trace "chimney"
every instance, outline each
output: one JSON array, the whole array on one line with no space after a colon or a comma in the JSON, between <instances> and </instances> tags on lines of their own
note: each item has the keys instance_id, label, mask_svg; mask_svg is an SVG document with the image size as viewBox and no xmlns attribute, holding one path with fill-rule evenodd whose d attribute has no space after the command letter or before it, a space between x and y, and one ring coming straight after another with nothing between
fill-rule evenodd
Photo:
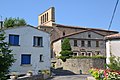
<instances>
[{"instance_id":1,"label":"chimney","mask_svg":"<svg viewBox=\"0 0 120 80\"><path fill-rule=\"evenodd\" d=\"M3 27L3 24L2 17L1 15L0 25L0 29L4 28Z\"/></svg>"}]
</instances>

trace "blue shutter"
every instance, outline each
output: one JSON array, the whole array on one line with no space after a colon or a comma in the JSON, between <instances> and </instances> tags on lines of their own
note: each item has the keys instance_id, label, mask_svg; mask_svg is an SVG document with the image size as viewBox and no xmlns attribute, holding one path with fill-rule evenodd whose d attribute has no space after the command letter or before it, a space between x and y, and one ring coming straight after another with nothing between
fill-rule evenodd
<instances>
[{"instance_id":1,"label":"blue shutter","mask_svg":"<svg viewBox=\"0 0 120 80\"><path fill-rule=\"evenodd\" d=\"M12 46L14 43L14 37L15 36L11 35L9 37L9 42Z\"/></svg>"},{"instance_id":2,"label":"blue shutter","mask_svg":"<svg viewBox=\"0 0 120 80\"><path fill-rule=\"evenodd\" d=\"M9 43L12 45L19 45L19 35L9 35Z\"/></svg>"},{"instance_id":3,"label":"blue shutter","mask_svg":"<svg viewBox=\"0 0 120 80\"><path fill-rule=\"evenodd\" d=\"M19 45L19 36L17 35L15 36L14 37L14 45Z\"/></svg>"},{"instance_id":4,"label":"blue shutter","mask_svg":"<svg viewBox=\"0 0 120 80\"><path fill-rule=\"evenodd\" d=\"M23 54L21 57L21 64L30 64L31 62L31 55Z\"/></svg>"}]
</instances>

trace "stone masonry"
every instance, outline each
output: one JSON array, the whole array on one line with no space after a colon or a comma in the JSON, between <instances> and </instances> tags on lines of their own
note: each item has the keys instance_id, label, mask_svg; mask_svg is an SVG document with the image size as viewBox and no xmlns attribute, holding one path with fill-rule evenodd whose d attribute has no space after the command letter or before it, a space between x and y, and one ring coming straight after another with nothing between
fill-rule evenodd
<instances>
[{"instance_id":1,"label":"stone masonry","mask_svg":"<svg viewBox=\"0 0 120 80\"><path fill-rule=\"evenodd\" d=\"M80 74L80 71L81 69L83 74L88 74L89 69L91 68L95 68L104 69L104 65L106 62L106 60L104 59L67 59L66 62L62 62L59 58L59 60L57 60L55 64L55 68L63 68L63 70L67 70L72 72L76 74Z\"/></svg>"}]
</instances>

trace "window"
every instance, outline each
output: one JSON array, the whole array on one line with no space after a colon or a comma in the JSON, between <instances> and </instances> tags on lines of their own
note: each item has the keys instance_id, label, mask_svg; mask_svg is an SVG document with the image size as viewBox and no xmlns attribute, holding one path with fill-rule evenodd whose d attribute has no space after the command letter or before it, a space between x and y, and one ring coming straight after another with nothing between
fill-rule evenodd
<instances>
[{"instance_id":1,"label":"window","mask_svg":"<svg viewBox=\"0 0 120 80\"><path fill-rule=\"evenodd\" d=\"M82 56L84 56L84 53L82 53Z\"/></svg>"},{"instance_id":2,"label":"window","mask_svg":"<svg viewBox=\"0 0 120 80\"><path fill-rule=\"evenodd\" d=\"M48 12L47 14L47 22L48 20Z\"/></svg>"},{"instance_id":3,"label":"window","mask_svg":"<svg viewBox=\"0 0 120 80\"><path fill-rule=\"evenodd\" d=\"M91 38L91 34L88 34L88 38Z\"/></svg>"},{"instance_id":4,"label":"window","mask_svg":"<svg viewBox=\"0 0 120 80\"><path fill-rule=\"evenodd\" d=\"M43 38L41 37L34 36L34 41L33 39L34 43L33 41L33 46L36 46L43 47Z\"/></svg>"},{"instance_id":5,"label":"window","mask_svg":"<svg viewBox=\"0 0 120 80\"><path fill-rule=\"evenodd\" d=\"M77 56L77 53L73 53L74 56Z\"/></svg>"},{"instance_id":6,"label":"window","mask_svg":"<svg viewBox=\"0 0 120 80\"><path fill-rule=\"evenodd\" d=\"M44 55L40 54L40 62L43 62L43 56Z\"/></svg>"},{"instance_id":7,"label":"window","mask_svg":"<svg viewBox=\"0 0 120 80\"><path fill-rule=\"evenodd\" d=\"M43 14L43 22L44 24L44 19L45 19Z\"/></svg>"},{"instance_id":8,"label":"window","mask_svg":"<svg viewBox=\"0 0 120 80\"><path fill-rule=\"evenodd\" d=\"M65 36L65 31L63 31L63 36Z\"/></svg>"},{"instance_id":9,"label":"window","mask_svg":"<svg viewBox=\"0 0 120 80\"><path fill-rule=\"evenodd\" d=\"M41 25L43 22L43 17L41 15Z\"/></svg>"},{"instance_id":10,"label":"window","mask_svg":"<svg viewBox=\"0 0 120 80\"><path fill-rule=\"evenodd\" d=\"M91 53L88 53L88 56L91 56Z\"/></svg>"},{"instance_id":11,"label":"window","mask_svg":"<svg viewBox=\"0 0 120 80\"><path fill-rule=\"evenodd\" d=\"M9 37L9 44L11 45L18 46L19 44L19 35L14 35L10 34Z\"/></svg>"},{"instance_id":12,"label":"window","mask_svg":"<svg viewBox=\"0 0 120 80\"><path fill-rule=\"evenodd\" d=\"M91 41L88 41L88 47L91 47Z\"/></svg>"},{"instance_id":13,"label":"window","mask_svg":"<svg viewBox=\"0 0 120 80\"><path fill-rule=\"evenodd\" d=\"M46 13L45 15L45 23L46 21Z\"/></svg>"},{"instance_id":14,"label":"window","mask_svg":"<svg viewBox=\"0 0 120 80\"><path fill-rule=\"evenodd\" d=\"M101 52L99 51L95 51L96 55L100 55Z\"/></svg>"},{"instance_id":15,"label":"window","mask_svg":"<svg viewBox=\"0 0 120 80\"><path fill-rule=\"evenodd\" d=\"M29 54L22 54L21 57L21 64L31 64L31 55Z\"/></svg>"},{"instance_id":16,"label":"window","mask_svg":"<svg viewBox=\"0 0 120 80\"><path fill-rule=\"evenodd\" d=\"M78 56L79 52L80 51L73 51L73 56Z\"/></svg>"},{"instance_id":17,"label":"window","mask_svg":"<svg viewBox=\"0 0 120 80\"><path fill-rule=\"evenodd\" d=\"M99 47L99 41L96 41L96 47Z\"/></svg>"},{"instance_id":18,"label":"window","mask_svg":"<svg viewBox=\"0 0 120 80\"><path fill-rule=\"evenodd\" d=\"M77 46L77 40L74 40L74 46Z\"/></svg>"},{"instance_id":19,"label":"window","mask_svg":"<svg viewBox=\"0 0 120 80\"><path fill-rule=\"evenodd\" d=\"M85 42L83 41L81 41L81 47L84 47L85 46Z\"/></svg>"}]
</instances>

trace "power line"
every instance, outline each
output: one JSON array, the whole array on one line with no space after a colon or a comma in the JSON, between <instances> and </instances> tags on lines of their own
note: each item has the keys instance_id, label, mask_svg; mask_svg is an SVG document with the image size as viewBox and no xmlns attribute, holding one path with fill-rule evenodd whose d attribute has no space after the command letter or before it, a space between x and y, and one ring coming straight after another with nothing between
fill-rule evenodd
<instances>
[{"instance_id":1,"label":"power line","mask_svg":"<svg viewBox=\"0 0 120 80\"><path fill-rule=\"evenodd\" d=\"M110 30L113 20L115 14L119 1L120 0L117 0L114 10L112 16L108 29L109 30Z\"/></svg>"}]
</instances>

